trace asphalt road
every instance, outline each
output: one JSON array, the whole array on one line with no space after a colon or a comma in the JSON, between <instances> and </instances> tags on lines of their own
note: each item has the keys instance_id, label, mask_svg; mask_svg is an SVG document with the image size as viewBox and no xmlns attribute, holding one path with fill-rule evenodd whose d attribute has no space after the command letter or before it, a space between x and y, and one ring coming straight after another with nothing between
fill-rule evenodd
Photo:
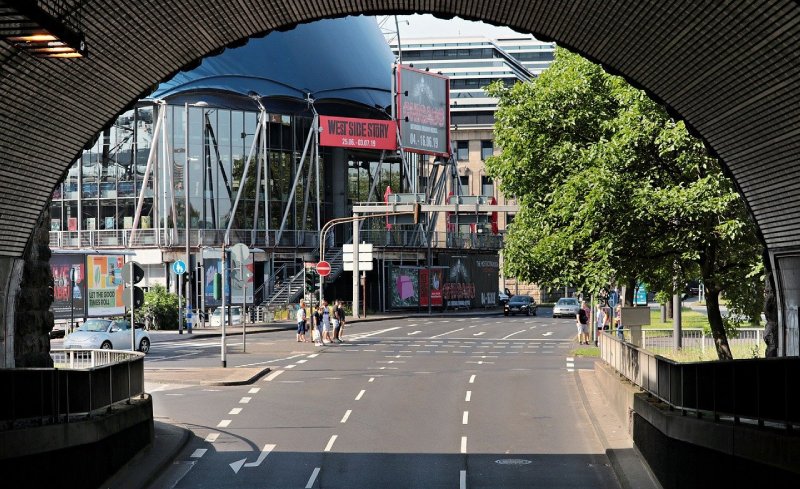
<instances>
[{"instance_id":1,"label":"asphalt road","mask_svg":"<svg viewBox=\"0 0 800 489\"><path fill-rule=\"evenodd\" d=\"M498 317L416 318L354 324L348 328L345 344L321 347L296 343L293 330L249 336L247 353L241 353L241 339L232 341L229 365L270 365L274 371L250 386L210 387L147 383L146 388L153 395L155 416L187 425L195 436L153 488L532 488L619 488L618 483L579 398L575 369L592 368L591 360L573 359L568 354L574 346L574 319ZM172 338L155 339L146 369L184 365L219 364L219 339Z\"/></svg>"}]
</instances>

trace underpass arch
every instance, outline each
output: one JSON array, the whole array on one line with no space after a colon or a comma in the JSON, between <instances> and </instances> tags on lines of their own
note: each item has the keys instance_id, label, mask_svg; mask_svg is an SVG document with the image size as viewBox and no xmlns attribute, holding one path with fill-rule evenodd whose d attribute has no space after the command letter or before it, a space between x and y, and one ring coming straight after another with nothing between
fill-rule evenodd
<instances>
[{"instance_id":1,"label":"underpass arch","mask_svg":"<svg viewBox=\"0 0 800 489\"><path fill-rule=\"evenodd\" d=\"M233 9L226 3L204 5L205 11L189 0L141 4L108 0L96 0L84 4L81 17L90 57L76 60L43 60L22 52L0 39L0 238L0 269L6 293L3 321L7 338L12 324L8 311L18 288L15 263L22 257L34 227L53 190L82 149L121 112L175 72L194 66L201 58L252 37L314 20L348 15L427 12L447 18L454 16L508 26L563 45L597 62L646 91L689 125L721 159L747 204L777 272L779 308L789 354L797 354L797 310L800 291L800 213L800 187L797 183L800 121L796 108L800 98L800 55L795 48L800 29L800 5L794 0L751 0L724 5L716 2L581 2L565 8L561 2L550 0L527 1L519 0L444 2L429 0L347 0L306 3L293 0L240 0ZM8 355L8 341L2 349Z\"/></svg>"}]
</instances>

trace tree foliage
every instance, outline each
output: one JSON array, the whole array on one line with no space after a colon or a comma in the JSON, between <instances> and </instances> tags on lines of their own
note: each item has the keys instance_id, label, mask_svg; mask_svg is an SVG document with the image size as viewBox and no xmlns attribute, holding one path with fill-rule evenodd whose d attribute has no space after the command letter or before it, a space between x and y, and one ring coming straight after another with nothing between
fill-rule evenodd
<instances>
[{"instance_id":1,"label":"tree foliage","mask_svg":"<svg viewBox=\"0 0 800 489\"><path fill-rule=\"evenodd\" d=\"M158 284L151 286L144 296L144 304L137 312L140 318L149 317L152 319L155 329L178 329L178 295L169 292L163 285Z\"/></svg>"},{"instance_id":2,"label":"tree foliage","mask_svg":"<svg viewBox=\"0 0 800 489\"><path fill-rule=\"evenodd\" d=\"M503 152L487 160L487 168L505 194L516 197L522 208L509 227L504 252L505 274L553 288L572 284L593 292L612 282L630 284L644 280L652 289L673 292L690 280L701 276L707 291L710 324L720 358L730 357L723 319L719 312L719 294L724 292L734 321L759 317L763 292L761 248L756 231L732 182L723 174L720 162L709 154L703 143L689 134L683 122L672 119L661 106L620 78L609 75L600 67L559 47L554 64L535 80L508 88L498 83L490 86L487 93L500 99L494 135Z\"/></svg>"}]
</instances>

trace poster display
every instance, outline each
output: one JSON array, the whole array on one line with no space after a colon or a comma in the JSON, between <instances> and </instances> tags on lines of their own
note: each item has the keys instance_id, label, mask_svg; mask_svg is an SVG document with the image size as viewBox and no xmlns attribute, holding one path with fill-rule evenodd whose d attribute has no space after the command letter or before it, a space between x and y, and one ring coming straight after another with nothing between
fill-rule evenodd
<instances>
[{"instance_id":1,"label":"poster display","mask_svg":"<svg viewBox=\"0 0 800 489\"><path fill-rule=\"evenodd\" d=\"M320 145L337 147L382 150L393 150L397 149L396 126L395 121L323 116L320 119Z\"/></svg>"},{"instance_id":2,"label":"poster display","mask_svg":"<svg viewBox=\"0 0 800 489\"><path fill-rule=\"evenodd\" d=\"M442 295L445 303L445 307L456 308L491 307L496 306L499 277L499 258L495 255L465 255L439 254L439 264L446 268Z\"/></svg>"},{"instance_id":3,"label":"poster display","mask_svg":"<svg viewBox=\"0 0 800 489\"><path fill-rule=\"evenodd\" d=\"M254 282L254 269L253 254L245 261L244 265L240 271L237 267L231 267L229 281L230 287L228 297L230 297L232 304L237 305L242 305L246 292L247 304L253 304Z\"/></svg>"},{"instance_id":4,"label":"poster display","mask_svg":"<svg viewBox=\"0 0 800 489\"><path fill-rule=\"evenodd\" d=\"M400 65L397 70L397 118L404 150L438 156L448 156L450 152L449 130L450 124L449 103L449 79L444 76Z\"/></svg>"},{"instance_id":5,"label":"poster display","mask_svg":"<svg viewBox=\"0 0 800 489\"><path fill-rule=\"evenodd\" d=\"M122 277L122 270L125 258L121 255L92 255L87 257L87 306L88 316L111 316L124 314L125 310L122 300L124 285Z\"/></svg>"},{"instance_id":6,"label":"poster display","mask_svg":"<svg viewBox=\"0 0 800 489\"><path fill-rule=\"evenodd\" d=\"M419 268L415 267L399 267L389 267L389 281L387 285L389 296L389 303L391 308L419 307Z\"/></svg>"},{"instance_id":7,"label":"poster display","mask_svg":"<svg viewBox=\"0 0 800 489\"><path fill-rule=\"evenodd\" d=\"M430 305L433 307L441 307L443 304L443 294L442 294L444 282L443 277L444 270L440 268L434 268L432 269L424 268L419 270L420 298L420 307L428 307L428 299L430 296Z\"/></svg>"},{"instance_id":8,"label":"poster display","mask_svg":"<svg viewBox=\"0 0 800 489\"><path fill-rule=\"evenodd\" d=\"M52 308L55 319L83 318L85 313L86 277L85 254L53 254L50 260L50 265L53 277L53 299ZM74 268L74 283L70 278L70 273Z\"/></svg>"},{"instance_id":9,"label":"poster display","mask_svg":"<svg viewBox=\"0 0 800 489\"><path fill-rule=\"evenodd\" d=\"M221 300L214 299L214 279L216 274L221 272L221 258L219 258L220 254L216 253L217 257L210 257L207 255L203 257L203 284L204 304L207 309L211 309L221 305ZM225 289L229 291L231 289Z\"/></svg>"}]
</instances>

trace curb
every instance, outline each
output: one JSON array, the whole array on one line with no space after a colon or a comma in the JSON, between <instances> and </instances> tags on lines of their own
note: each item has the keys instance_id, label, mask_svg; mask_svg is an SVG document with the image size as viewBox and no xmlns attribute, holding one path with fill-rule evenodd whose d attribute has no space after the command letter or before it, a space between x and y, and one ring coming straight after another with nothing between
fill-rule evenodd
<instances>
[{"instance_id":1,"label":"curb","mask_svg":"<svg viewBox=\"0 0 800 489\"><path fill-rule=\"evenodd\" d=\"M232 386L249 385L253 383L268 373L272 370L270 367L266 367L246 380L220 381L201 381L199 385L216 386Z\"/></svg>"}]
</instances>

